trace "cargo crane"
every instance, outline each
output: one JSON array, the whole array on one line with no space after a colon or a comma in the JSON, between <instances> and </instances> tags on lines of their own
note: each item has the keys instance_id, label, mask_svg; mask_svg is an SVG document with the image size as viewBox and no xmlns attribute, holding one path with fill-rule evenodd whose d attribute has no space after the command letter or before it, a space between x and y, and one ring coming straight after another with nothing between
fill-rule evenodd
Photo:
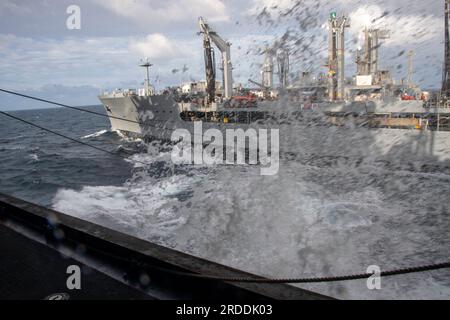
<instances>
[{"instance_id":1,"label":"cargo crane","mask_svg":"<svg viewBox=\"0 0 450 320\"><path fill-rule=\"evenodd\" d=\"M265 55L264 62L261 67L260 71L261 77L261 83L248 78L249 83L253 84L260 88L264 99L270 98L270 90L273 89L274 84L273 81L274 70L273 59L273 51L267 46L265 50Z\"/></svg>"},{"instance_id":2,"label":"cargo crane","mask_svg":"<svg viewBox=\"0 0 450 320\"><path fill-rule=\"evenodd\" d=\"M257 86L261 89L263 96L264 99L266 99L270 97L270 87L266 86L262 83L259 83L251 79L248 79L249 82Z\"/></svg>"},{"instance_id":3,"label":"cargo crane","mask_svg":"<svg viewBox=\"0 0 450 320\"><path fill-rule=\"evenodd\" d=\"M445 52L444 63L443 74L441 94L443 100L446 102L449 100L450 94L450 28L449 24L450 6L450 0L445 0L444 8L445 10Z\"/></svg>"},{"instance_id":4,"label":"cargo crane","mask_svg":"<svg viewBox=\"0 0 450 320\"><path fill-rule=\"evenodd\" d=\"M408 53L408 73L407 84L410 89L415 87L413 80L413 76L414 70L413 63L414 51L412 50L411 49Z\"/></svg>"},{"instance_id":5,"label":"cargo crane","mask_svg":"<svg viewBox=\"0 0 450 320\"><path fill-rule=\"evenodd\" d=\"M265 58L264 63L261 69L261 76L262 80L261 82L263 86L269 88L273 88L273 58L271 50L267 47L265 53Z\"/></svg>"},{"instance_id":6,"label":"cargo crane","mask_svg":"<svg viewBox=\"0 0 450 320\"><path fill-rule=\"evenodd\" d=\"M287 87L288 85L289 65L289 54L286 50L282 49L280 49L277 53L278 74L279 78L280 88L283 89Z\"/></svg>"},{"instance_id":7,"label":"cargo crane","mask_svg":"<svg viewBox=\"0 0 450 320\"><path fill-rule=\"evenodd\" d=\"M328 75L329 79L328 84L329 101L344 100L345 84L345 64L344 66L345 58L345 28L351 27L350 26L348 17L342 16L338 18L336 12L332 12L330 15L329 24L329 39L328 70Z\"/></svg>"},{"instance_id":8,"label":"cargo crane","mask_svg":"<svg viewBox=\"0 0 450 320\"><path fill-rule=\"evenodd\" d=\"M379 49L381 45L380 40L389 39L390 35L389 30L385 29L367 29L367 27L364 31L365 35L365 39L364 50L358 50L357 55L357 74L361 76L370 75L374 78L377 76L379 69Z\"/></svg>"},{"instance_id":9,"label":"cargo crane","mask_svg":"<svg viewBox=\"0 0 450 320\"><path fill-rule=\"evenodd\" d=\"M199 25L201 32L204 36L205 61L207 88L209 88L208 97L209 101L213 103L215 91L215 73L213 65L214 63L214 55L211 46L211 41L215 44L222 54L222 67L223 73L224 95L224 99L231 99L233 87L232 80L232 68L230 50L231 44L223 39L214 31L210 27L201 16L199 19Z\"/></svg>"},{"instance_id":10,"label":"cargo crane","mask_svg":"<svg viewBox=\"0 0 450 320\"><path fill-rule=\"evenodd\" d=\"M215 101L216 83L215 81L216 77L215 56L213 47L211 46L211 42L209 37L205 32L203 41L204 53L204 58L206 78L206 84L207 102L212 103Z\"/></svg>"}]
</instances>

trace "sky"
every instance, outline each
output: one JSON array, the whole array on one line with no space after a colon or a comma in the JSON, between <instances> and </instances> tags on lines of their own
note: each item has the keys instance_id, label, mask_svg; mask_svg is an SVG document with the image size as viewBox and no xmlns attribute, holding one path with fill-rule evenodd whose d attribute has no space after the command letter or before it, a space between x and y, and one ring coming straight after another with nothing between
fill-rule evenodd
<instances>
[{"instance_id":1,"label":"sky","mask_svg":"<svg viewBox=\"0 0 450 320\"><path fill-rule=\"evenodd\" d=\"M442 0L364 0L246 0L15 0L1 0L0 5L0 88L16 91L77 106L99 104L97 96L102 90L141 87L144 77L144 70L138 66L140 59L147 57L154 65L151 69L151 81L158 90L192 80L204 79L202 42L197 23L198 17L202 16L225 39L232 43L233 80L247 86L249 78L259 81L259 70L265 46L286 47L291 53L291 77L295 78L300 71L325 72L327 41L326 23L331 10L349 16L351 25L346 36L346 71L349 76L355 71L355 50L362 45L364 26L390 29L390 37L381 45L381 67L391 70L397 80L407 77L407 52L414 49L414 82L424 88L436 88L440 87L443 59L444 17ZM0 110L10 110L48 107L48 106L0 93ZM80 29L69 29L66 24L73 11L66 11L72 4L80 7ZM220 61L218 50L216 60Z\"/></svg>"}]
</instances>

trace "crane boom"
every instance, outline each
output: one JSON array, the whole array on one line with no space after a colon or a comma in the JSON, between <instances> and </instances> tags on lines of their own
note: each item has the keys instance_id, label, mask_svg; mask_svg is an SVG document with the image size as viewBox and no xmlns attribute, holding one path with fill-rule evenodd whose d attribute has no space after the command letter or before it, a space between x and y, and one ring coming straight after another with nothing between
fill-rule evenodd
<instances>
[{"instance_id":1,"label":"crane boom","mask_svg":"<svg viewBox=\"0 0 450 320\"><path fill-rule=\"evenodd\" d=\"M203 42L204 50L204 58L206 78L206 91L207 95L208 103L213 103L215 100L216 84L215 61L214 55L214 51L211 45L210 39L205 33L204 38L204 44Z\"/></svg>"},{"instance_id":2,"label":"crane boom","mask_svg":"<svg viewBox=\"0 0 450 320\"><path fill-rule=\"evenodd\" d=\"M251 79L248 79L249 82L255 85L256 85L261 88L263 95L264 98L268 98L270 95L270 87L266 86L262 83L257 82Z\"/></svg>"},{"instance_id":3,"label":"crane boom","mask_svg":"<svg viewBox=\"0 0 450 320\"><path fill-rule=\"evenodd\" d=\"M216 32L212 30L206 22L200 16L199 21L199 25L201 32L213 42L221 52L222 56L223 79L224 89L224 97L229 100L232 96L232 71L231 54L230 50L231 44L220 37Z\"/></svg>"},{"instance_id":4,"label":"crane boom","mask_svg":"<svg viewBox=\"0 0 450 320\"><path fill-rule=\"evenodd\" d=\"M269 89L269 88L265 86L261 83L255 81L251 79L248 79L249 82L255 85L256 85L262 89Z\"/></svg>"}]
</instances>

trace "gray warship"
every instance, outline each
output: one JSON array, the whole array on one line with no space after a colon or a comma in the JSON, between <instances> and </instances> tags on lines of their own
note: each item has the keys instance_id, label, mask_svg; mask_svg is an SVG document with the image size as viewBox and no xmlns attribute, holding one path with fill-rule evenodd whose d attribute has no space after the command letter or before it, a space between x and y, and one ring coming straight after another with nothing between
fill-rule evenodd
<instances>
[{"instance_id":1,"label":"gray warship","mask_svg":"<svg viewBox=\"0 0 450 320\"><path fill-rule=\"evenodd\" d=\"M198 23L204 36L204 46L206 81L186 84L182 87L170 88L157 94L149 83L149 69L152 65L146 60L140 65L146 68L146 78L142 89L115 90L111 92L104 92L99 97L110 119L112 130L116 130L128 136L149 137L164 140L169 140L174 129L186 129L193 133L194 122L203 121L203 129L215 128L224 129L238 126L244 129L250 127L255 123L269 117L269 113L273 110L273 100L259 99L248 91L243 95L234 95L232 79L232 67L230 53L230 43L222 39L201 17ZM219 81L215 80L216 76L214 52L212 46L213 41L222 53L223 80L223 89ZM265 91L265 89L257 89L256 91Z\"/></svg>"},{"instance_id":2,"label":"gray warship","mask_svg":"<svg viewBox=\"0 0 450 320\"><path fill-rule=\"evenodd\" d=\"M148 71L143 89L115 90L98 96L110 118L112 129L131 136L170 140L174 129L185 129L194 134L195 123L201 122L203 130L218 129L223 132L228 128L276 128L281 130L283 135L297 135L291 120L304 119L307 113L319 114L320 134L325 137L327 129L331 134L335 131L323 123L344 128L347 123L375 128L382 144L391 139L392 133L382 129L407 129L396 133L400 137L397 142L423 139L428 154L443 159L450 160L449 132L450 128L450 109L446 99L437 98L415 86L412 80L412 54L408 54L410 66L407 83L396 84L387 70L379 70L378 51L382 39L388 38L388 30L365 29L365 48L358 51L356 62L359 70L350 83L344 75L345 30L349 25L349 19L332 12L329 19L329 33L328 74L312 81L308 81L306 72L301 82L288 86L287 79L289 60L286 51L277 54L280 87L273 87L273 57L268 50L261 71L262 79L260 83L250 80L257 88L233 88L230 48L231 44L218 35L203 18L199 18L199 25L203 40L206 80L156 92L149 83L149 62L145 61L140 65ZM221 51L222 82L217 82L213 44ZM302 134L318 135L307 128L302 128ZM433 138L422 138L427 135Z\"/></svg>"}]
</instances>

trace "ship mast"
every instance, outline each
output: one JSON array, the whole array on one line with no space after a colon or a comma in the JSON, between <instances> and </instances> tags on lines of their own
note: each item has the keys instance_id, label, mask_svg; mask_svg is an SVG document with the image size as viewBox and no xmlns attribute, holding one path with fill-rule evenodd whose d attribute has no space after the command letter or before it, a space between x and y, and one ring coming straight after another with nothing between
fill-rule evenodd
<instances>
[{"instance_id":1,"label":"ship mast","mask_svg":"<svg viewBox=\"0 0 450 320\"><path fill-rule=\"evenodd\" d=\"M265 54L265 58L264 63L261 69L262 82L261 80L261 82L264 87L271 88L273 87L273 58L271 50L267 47L266 46Z\"/></svg>"},{"instance_id":2,"label":"ship mast","mask_svg":"<svg viewBox=\"0 0 450 320\"><path fill-rule=\"evenodd\" d=\"M145 95L148 96L149 96L152 94L150 85L149 74L149 69L153 64L150 63L148 58L144 59L146 60L141 60L141 62L140 66L146 68L146 76L144 84L145 91Z\"/></svg>"}]
</instances>

